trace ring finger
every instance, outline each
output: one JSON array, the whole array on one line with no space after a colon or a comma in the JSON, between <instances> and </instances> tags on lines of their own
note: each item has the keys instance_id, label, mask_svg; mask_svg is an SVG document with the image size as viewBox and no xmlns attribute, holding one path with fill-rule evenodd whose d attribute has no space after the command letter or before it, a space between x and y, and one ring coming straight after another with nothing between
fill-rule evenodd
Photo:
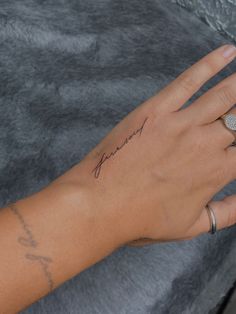
<instances>
[{"instance_id":1,"label":"ring finger","mask_svg":"<svg viewBox=\"0 0 236 314\"><path fill-rule=\"evenodd\" d=\"M231 226L235 224L236 222L236 195L232 195L227 197L220 201L211 201L210 203L215 215L216 220L217 230L223 229ZM204 208L200 215L198 220L195 223L188 231L187 236L192 237L194 237L203 233L208 233L211 226L209 219L209 217L207 213L206 208Z\"/></svg>"}]
</instances>

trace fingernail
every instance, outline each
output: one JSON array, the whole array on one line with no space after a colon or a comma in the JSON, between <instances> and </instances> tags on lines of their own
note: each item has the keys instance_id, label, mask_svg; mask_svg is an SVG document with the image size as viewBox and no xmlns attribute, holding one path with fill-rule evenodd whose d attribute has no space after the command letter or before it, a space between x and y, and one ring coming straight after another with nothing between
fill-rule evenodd
<instances>
[{"instance_id":1,"label":"fingernail","mask_svg":"<svg viewBox=\"0 0 236 314\"><path fill-rule=\"evenodd\" d=\"M229 58L230 58L236 55L236 47L233 45L230 45L226 46L223 52L223 56L228 59Z\"/></svg>"}]
</instances>

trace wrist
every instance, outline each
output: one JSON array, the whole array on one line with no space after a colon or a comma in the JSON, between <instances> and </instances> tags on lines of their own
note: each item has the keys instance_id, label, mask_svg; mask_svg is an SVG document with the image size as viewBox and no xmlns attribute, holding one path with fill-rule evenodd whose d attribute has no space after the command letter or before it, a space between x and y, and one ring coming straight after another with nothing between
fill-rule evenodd
<instances>
[{"instance_id":1,"label":"wrist","mask_svg":"<svg viewBox=\"0 0 236 314\"><path fill-rule=\"evenodd\" d=\"M108 203L106 198L103 192L103 188L98 187L95 182L88 177L86 170L89 171L87 162L84 162L75 166L51 183L51 186L56 188L61 200L66 206L70 205L76 211L78 211L78 220L81 220L81 215L89 226L89 230L97 239L97 244L102 248L109 253L128 242L129 240L122 231L121 224L118 224L118 218L114 206L111 207Z\"/></svg>"},{"instance_id":2,"label":"wrist","mask_svg":"<svg viewBox=\"0 0 236 314\"><path fill-rule=\"evenodd\" d=\"M114 232L115 227L107 215L96 206L96 198L85 183L61 179L54 181L40 191L21 199L6 207L1 209L0 230L1 244L5 251L0 269L1 277L0 290L2 290L1 297L6 304L11 304L9 311L15 312L32 303L67 280L101 260L121 245L119 234ZM9 297L10 292L18 291L14 305ZM37 281L37 285L32 284Z\"/></svg>"}]
</instances>

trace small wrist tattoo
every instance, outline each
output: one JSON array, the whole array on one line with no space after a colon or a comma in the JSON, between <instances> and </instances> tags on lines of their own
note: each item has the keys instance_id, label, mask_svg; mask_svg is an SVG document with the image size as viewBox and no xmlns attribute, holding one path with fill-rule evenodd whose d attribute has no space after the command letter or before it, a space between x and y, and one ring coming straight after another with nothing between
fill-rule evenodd
<instances>
[{"instance_id":1,"label":"small wrist tattoo","mask_svg":"<svg viewBox=\"0 0 236 314\"><path fill-rule=\"evenodd\" d=\"M126 145L138 134L139 134L139 138L141 136L145 124L148 119L148 117L146 117L143 122L141 126L130 134L131 135L127 136L120 146L117 146L115 150L107 154L108 153L103 153L101 158L96 166L92 171L93 174L94 172L94 177L97 178L98 178L101 172L102 167L105 162L112 157L114 157L117 153L120 150Z\"/></svg>"}]
</instances>

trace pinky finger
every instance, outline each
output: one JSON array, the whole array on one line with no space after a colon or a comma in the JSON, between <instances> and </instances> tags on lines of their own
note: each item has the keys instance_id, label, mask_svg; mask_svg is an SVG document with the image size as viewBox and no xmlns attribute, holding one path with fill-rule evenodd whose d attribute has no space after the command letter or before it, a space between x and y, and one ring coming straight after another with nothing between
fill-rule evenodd
<instances>
[{"instance_id":1,"label":"pinky finger","mask_svg":"<svg viewBox=\"0 0 236 314\"><path fill-rule=\"evenodd\" d=\"M232 195L227 197L220 201L210 201L209 204L213 210L215 215L216 220L217 230L223 229L231 226L235 224L236 224L236 195ZM206 209L205 207L195 224L191 226L191 227L188 231L187 237L194 237L199 235L203 233L207 233L211 229L211 225L209 217Z\"/></svg>"}]
</instances>

